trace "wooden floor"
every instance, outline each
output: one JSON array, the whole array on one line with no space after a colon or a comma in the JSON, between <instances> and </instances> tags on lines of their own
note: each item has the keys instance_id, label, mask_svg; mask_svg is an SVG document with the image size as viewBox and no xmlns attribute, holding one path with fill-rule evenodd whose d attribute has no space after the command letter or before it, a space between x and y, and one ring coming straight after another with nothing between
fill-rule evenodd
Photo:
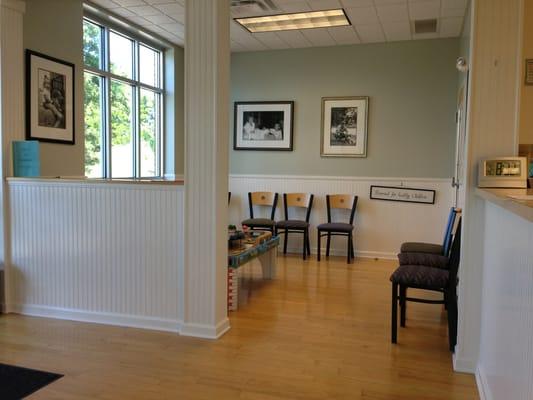
<instances>
[{"instance_id":1,"label":"wooden floor","mask_svg":"<svg viewBox=\"0 0 533 400\"><path fill-rule=\"evenodd\" d=\"M399 331L399 345L390 345L390 285L388 278L395 266L393 262L359 259L349 267L341 257L317 263L314 259L304 262L295 256L280 256L277 280L262 282L258 265L252 265L243 270L246 284L253 290L246 304L230 316L232 328L220 341L199 340L160 332L10 315L0 316L0 362L62 373L65 377L34 394L31 399L252 399L261 400L288 399L348 399L397 400L478 399L474 376L452 373L451 356L447 349L447 333L445 315L440 306L410 303L407 326Z\"/></svg>"}]
</instances>

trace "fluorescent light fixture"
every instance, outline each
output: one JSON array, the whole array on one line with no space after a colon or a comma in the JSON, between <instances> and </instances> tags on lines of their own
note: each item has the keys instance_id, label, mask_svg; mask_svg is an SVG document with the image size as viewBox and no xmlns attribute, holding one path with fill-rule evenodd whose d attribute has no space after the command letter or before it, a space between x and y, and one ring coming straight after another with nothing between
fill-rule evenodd
<instances>
[{"instance_id":1,"label":"fluorescent light fixture","mask_svg":"<svg viewBox=\"0 0 533 400\"><path fill-rule=\"evenodd\" d=\"M319 28L345 26L349 26L351 24L343 9L334 9L330 10L293 13L241 18L235 18L235 20L250 32L254 33L279 31Z\"/></svg>"}]
</instances>

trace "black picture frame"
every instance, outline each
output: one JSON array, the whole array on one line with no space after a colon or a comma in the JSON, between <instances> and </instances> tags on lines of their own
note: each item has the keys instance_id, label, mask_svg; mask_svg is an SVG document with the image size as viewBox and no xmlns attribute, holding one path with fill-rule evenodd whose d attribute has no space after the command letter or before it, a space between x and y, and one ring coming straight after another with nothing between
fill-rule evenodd
<instances>
[{"instance_id":1,"label":"black picture frame","mask_svg":"<svg viewBox=\"0 0 533 400\"><path fill-rule=\"evenodd\" d=\"M424 189L414 188L399 186L390 186L370 185L370 199L374 200L387 201L391 201L400 202L421 204L434 205L436 197L436 190L428 189ZM397 190L401 191L420 192L431 193L431 201L413 200L412 197L402 196L392 196L388 198L384 196L380 197L376 197L376 194L374 193L374 189Z\"/></svg>"},{"instance_id":2,"label":"black picture frame","mask_svg":"<svg viewBox=\"0 0 533 400\"><path fill-rule=\"evenodd\" d=\"M26 65L26 139L54 143L75 145L75 76L75 64L28 49L26 49L25 57Z\"/></svg>"},{"instance_id":3,"label":"black picture frame","mask_svg":"<svg viewBox=\"0 0 533 400\"><path fill-rule=\"evenodd\" d=\"M272 151L293 151L294 119L294 101L240 101L234 103L234 123L233 150ZM257 138L252 138L252 132L245 133L245 125L244 120L247 113L253 118L265 113L266 125L262 128L253 131ZM281 121L278 119L279 129L274 126L270 126L275 120L275 115L283 112L283 117ZM272 135L272 138L265 138Z\"/></svg>"}]
</instances>

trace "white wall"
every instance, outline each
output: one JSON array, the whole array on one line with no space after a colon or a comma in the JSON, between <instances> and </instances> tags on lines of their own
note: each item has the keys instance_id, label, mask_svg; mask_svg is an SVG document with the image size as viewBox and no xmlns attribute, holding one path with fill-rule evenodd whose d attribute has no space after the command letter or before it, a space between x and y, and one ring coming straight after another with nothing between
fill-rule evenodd
<instances>
[{"instance_id":1,"label":"white wall","mask_svg":"<svg viewBox=\"0 0 533 400\"><path fill-rule=\"evenodd\" d=\"M533 223L491 203L485 205L485 240L483 286L483 301L480 350L478 369L478 381L485 400L509 399L516 400L533 400Z\"/></svg>"},{"instance_id":2,"label":"white wall","mask_svg":"<svg viewBox=\"0 0 533 400\"><path fill-rule=\"evenodd\" d=\"M359 199L355 221L355 244L357 255L365 257L395 258L403 241L421 241L441 243L448 213L453 203L454 192L449 179L426 178L384 178L276 175L230 175L230 190L232 194L229 219L231 223L238 224L249 217L247 191L273 191L279 193L277 220L284 219L282 193L298 192L313 193L315 197L311 221L312 226L310 235L312 251L316 253L316 226L327 221L325 194L345 193L357 195ZM436 190L436 205L393 202L369 199L370 185L401 186ZM346 238L332 238L333 254L346 255ZM302 235L290 235L289 246L290 251L301 252ZM299 218L304 219L305 215L300 212ZM322 250L326 247L323 239Z\"/></svg>"},{"instance_id":3,"label":"white wall","mask_svg":"<svg viewBox=\"0 0 533 400\"><path fill-rule=\"evenodd\" d=\"M182 314L180 300L183 282L179 275L183 265L183 217L184 191L182 186L149 184L106 184L51 181L21 181L11 180L9 184L11 211L12 264L6 271L9 293L6 303L8 311L27 314L175 331L179 331Z\"/></svg>"}]
</instances>

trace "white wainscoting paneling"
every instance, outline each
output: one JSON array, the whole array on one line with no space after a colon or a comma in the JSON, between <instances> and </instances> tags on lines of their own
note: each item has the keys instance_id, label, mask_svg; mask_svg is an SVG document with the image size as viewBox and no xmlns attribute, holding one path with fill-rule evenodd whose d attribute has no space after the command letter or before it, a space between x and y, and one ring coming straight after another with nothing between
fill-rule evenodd
<instances>
[{"instance_id":1,"label":"white wainscoting paneling","mask_svg":"<svg viewBox=\"0 0 533 400\"><path fill-rule=\"evenodd\" d=\"M249 216L247 193L251 191L274 191L280 193L276 220L283 219L283 210L282 193L298 192L313 193L315 197L311 219L312 229L310 234L312 251L316 253L316 225L327 221L325 194L341 193L355 194L359 196L355 222L356 226L355 243L357 255L363 257L395 258L403 241L422 241L436 243L441 243L449 209L454 205L454 193L450 179L390 178L319 176L269 175L230 175L230 190L232 194L230 206L230 223L238 224ZM399 186L436 190L436 201L434 205L408 203L377 200L370 200L370 185ZM332 238L332 254L344 255L346 251L346 238ZM288 246L291 252L301 252L301 235L290 235ZM303 213L297 213L298 218L304 218ZM321 247L324 251L325 239Z\"/></svg>"},{"instance_id":2,"label":"white wainscoting paneling","mask_svg":"<svg viewBox=\"0 0 533 400\"><path fill-rule=\"evenodd\" d=\"M183 186L174 185L56 182L55 181L9 181L11 212L12 261L9 267L9 281L10 295L7 301L8 311L52 317L174 331L178 332L181 320L179 298L180 287L179 272L183 267Z\"/></svg>"},{"instance_id":3,"label":"white wainscoting paneling","mask_svg":"<svg viewBox=\"0 0 533 400\"><path fill-rule=\"evenodd\" d=\"M510 399L517 400L529 400L533 398L533 223L489 202L485 202L485 243L483 269L483 286L480 352L477 374L480 391L486 400ZM461 268L468 268L467 264Z\"/></svg>"}]
</instances>

